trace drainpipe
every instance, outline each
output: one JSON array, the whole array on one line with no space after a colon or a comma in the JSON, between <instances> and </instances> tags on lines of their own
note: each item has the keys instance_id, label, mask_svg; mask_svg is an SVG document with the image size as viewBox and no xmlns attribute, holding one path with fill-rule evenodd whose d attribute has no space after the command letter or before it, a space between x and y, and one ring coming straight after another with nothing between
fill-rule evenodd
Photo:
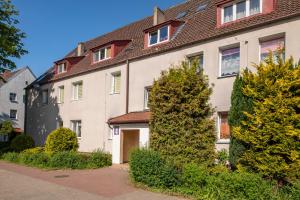
<instances>
[{"instance_id":1,"label":"drainpipe","mask_svg":"<svg viewBox=\"0 0 300 200\"><path fill-rule=\"evenodd\" d=\"M128 114L129 110L129 61L127 58L126 63L126 114Z\"/></svg>"},{"instance_id":2,"label":"drainpipe","mask_svg":"<svg viewBox=\"0 0 300 200\"><path fill-rule=\"evenodd\" d=\"M24 130L23 130L25 135L26 135L27 129L27 112L28 98L28 88L25 88L25 100L24 105L25 103L24 114Z\"/></svg>"}]
</instances>

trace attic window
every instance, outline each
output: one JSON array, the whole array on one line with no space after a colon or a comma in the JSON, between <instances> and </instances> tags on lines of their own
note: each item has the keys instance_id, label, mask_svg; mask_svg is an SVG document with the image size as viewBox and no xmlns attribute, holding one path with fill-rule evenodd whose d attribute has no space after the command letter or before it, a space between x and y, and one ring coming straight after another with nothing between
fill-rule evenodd
<instances>
[{"instance_id":1,"label":"attic window","mask_svg":"<svg viewBox=\"0 0 300 200\"><path fill-rule=\"evenodd\" d=\"M64 63L60 63L62 64L58 64L58 74L63 73L67 71L66 66L66 64Z\"/></svg>"},{"instance_id":2,"label":"attic window","mask_svg":"<svg viewBox=\"0 0 300 200\"><path fill-rule=\"evenodd\" d=\"M186 11L179 13L176 18L177 19L179 19L184 17L188 14L187 13Z\"/></svg>"},{"instance_id":3,"label":"attic window","mask_svg":"<svg viewBox=\"0 0 300 200\"><path fill-rule=\"evenodd\" d=\"M205 10L207 6L207 4L203 4L199 5L196 11L196 12L200 12Z\"/></svg>"},{"instance_id":4,"label":"attic window","mask_svg":"<svg viewBox=\"0 0 300 200\"><path fill-rule=\"evenodd\" d=\"M93 61L94 63L97 62L111 58L111 46L107 46L109 47L102 48L98 50L93 53Z\"/></svg>"},{"instance_id":5,"label":"attic window","mask_svg":"<svg viewBox=\"0 0 300 200\"><path fill-rule=\"evenodd\" d=\"M165 26L155 31L149 33L149 37L148 35L149 41L148 39L149 43L148 46L150 46L158 44L164 42L169 41L169 26Z\"/></svg>"}]
</instances>

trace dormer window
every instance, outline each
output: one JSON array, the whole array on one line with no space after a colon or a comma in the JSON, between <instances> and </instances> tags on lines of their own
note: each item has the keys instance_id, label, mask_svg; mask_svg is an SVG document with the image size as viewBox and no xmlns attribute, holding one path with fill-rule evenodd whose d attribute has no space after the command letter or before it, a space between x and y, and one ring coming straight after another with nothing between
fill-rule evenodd
<instances>
[{"instance_id":1,"label":"dormer window","mask_svg":"<svg viewBox=\"0 0 300 200\"><path fill-rule=\"evenodd\" d=\"M262 13L262 0L243 0L241 1L234 1L230 3L223 6L222 9L222 24L234 21L246 17L260 13Z\"/></svg>"},{"instance_id":2,"label":"dormer window","mask_svg":"<svg viewBox=\"0 0 300 200\"><path fill-rule=\"evenodd\" d=\"M93 53L93 60L94 64L96 62L102 61L108 59L112 58L111 57L111 46L107 46L109 47L102 48L98 50Z\"/></svg>"},{"instance_id":3,"label":"dormer window","mask_svg":"<svg viewBox=\"0 0 300 200\"><path fill-rule=\"evenodd\" d=\"M169 26L165 26L161 28L160 28L157 30L149 33L149 41L148 39L149 43L148 46L150 46L158 44L164 42L169 41Z\"/></svg>"},{"instance_id":4,"label":"dormer window","mask_svg":"<svg viewBox=\"0 0 300 200\"><path fill-rule=\"evenodd\" d=\"M62 64L58 64L58 72L57 70L58 74L63 73L67 71L66 67L66 63L60 63Z\"/></svg>"}]
</instances>

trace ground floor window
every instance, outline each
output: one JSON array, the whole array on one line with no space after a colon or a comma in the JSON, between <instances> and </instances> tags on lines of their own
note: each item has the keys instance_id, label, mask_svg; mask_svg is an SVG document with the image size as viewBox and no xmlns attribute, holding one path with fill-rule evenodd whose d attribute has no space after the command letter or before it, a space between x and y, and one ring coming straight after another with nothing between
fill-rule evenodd
<instances>
[{"instance_id":1,"label":"ground floor window","mask_svg":"<svg viewBox=\"0 0 300 200\"><path fill-rule=\"evenodd\" d=\"M228 112L219 112L218 115L218 139L221 140L229 140L230 138L230 130L228 122Z\"/></svg>"},{"instance_id":2,"label":"ground floor window","mask_svg":"<svg viewBox=\"0 0 300 200\"><path fill-rule=\"evenodd\" d=\"M82 125L81 120L72 120L71 123L71 130L75 132L78 138L79 137L80 139L81 135L81 131Z\"/></svg>"},{"instance_id":3,"label":"ground floor window","mask_svg":"<svg viewBox=\"0 0 300 200\"><path fill-rule=\"evenodd\" d=\"M14 109L10 110L10 119L15 119L13 120L17 119L17 110L12 110Z\"/></svg>"}]
</instances>

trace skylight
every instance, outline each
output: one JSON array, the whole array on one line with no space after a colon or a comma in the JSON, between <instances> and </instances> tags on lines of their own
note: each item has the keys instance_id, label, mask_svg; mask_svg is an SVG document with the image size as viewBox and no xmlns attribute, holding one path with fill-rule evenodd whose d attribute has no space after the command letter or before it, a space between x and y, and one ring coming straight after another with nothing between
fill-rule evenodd
<instances>
[{"instance_id":1,"label":"skylight","mask_svg":"<svg viewBox=\"0 0 300 200\"><path fill-rule=\"evenodd\" d=\"M200 12L205 10L207 6L207 4L203 4L199 5L196 11L196 12Z\"/></svg>"},{"instance_id":2,"label":"skylight","mask_svg":"<svg viewBox=\"0 0 300 200\"><path fill-rule=\"evenodd\" d=\"M177 15L176 19L179 19L185 17L187 15L187 11L183 11L185 12L181 12Z\"/></svg>"}]
</instances>

